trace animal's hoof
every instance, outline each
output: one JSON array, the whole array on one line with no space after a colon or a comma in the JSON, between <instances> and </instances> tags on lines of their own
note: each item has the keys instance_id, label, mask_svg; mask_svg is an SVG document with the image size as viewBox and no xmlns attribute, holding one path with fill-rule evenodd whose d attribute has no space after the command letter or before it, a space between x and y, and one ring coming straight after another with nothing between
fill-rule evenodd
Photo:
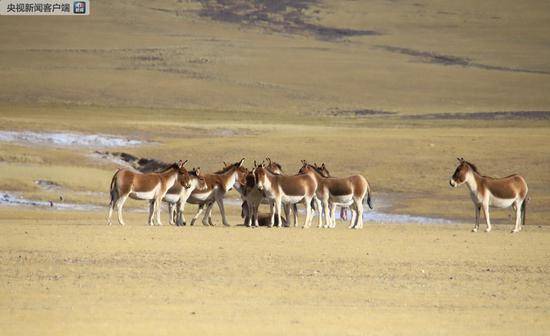
<instances>
[{"instance_id":1,"label":"animal's hoof","mask_svg":"<svg viewBox=\"0 0 550 336\"><path fill-rule=\"evenodd\" d=\"M515 229L510 232L512 233L517 233L521 230L515 230Z\"/></svg>"},{"instance_id":2,"label":"animal's hoof","mask_svg":"<svg viewBox=\"0 0 550 336\"><path fill-rule=\"evenodd\" d=\"M492 229L486 229L485 232L487 232L487 233L492 231L490 230Z\"/></svg>"},{"instance_id":3,"label":"animal's hoof","mask_svg":"<svg viewBox=\"0 0 550 336\"><path fill-rule=\"evenodd\" d=\"M476 232L479 230L475 228L470 231L472 232Z\"/></svg>"}]
</instances>

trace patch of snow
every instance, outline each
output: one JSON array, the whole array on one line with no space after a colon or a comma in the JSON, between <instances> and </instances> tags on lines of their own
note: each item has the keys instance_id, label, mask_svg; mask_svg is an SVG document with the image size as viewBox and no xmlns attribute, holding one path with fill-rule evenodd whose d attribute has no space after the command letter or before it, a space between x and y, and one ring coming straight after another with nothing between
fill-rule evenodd
<instances>
[{"instance_id":1,"label":"patch of snow","mask_svg":"<svg viewBox=\"0 0 550 336\"><path fill-rule=\"evenodd\" d=\"M29 206L46 207L59 210L65 210L88 211L96 211L94 210L104 209L104 207L88 204L62 203L53 202L49 201L39 201L26 199L21 197L17 197L9 193L4 192L0 192L0 205L15 206Z\"/></svg>"},{"instance_id":2,"label":"patch of snow","mask_svg":"<svg viewBox=\"0 0 550 336\"><path fill-rule=\"evenodd\" d=\"M46 132L42 133L38 132L24 131L20 132L14 131L0 131L0 141L5 142L11 142L31 144L37 144L53 146L68 147L74 146L79 147L124 147L142 145L144 141L128 139L109 135L93 134L87 134L56 132L52 133Z\"/></svg>"}]
</instances>

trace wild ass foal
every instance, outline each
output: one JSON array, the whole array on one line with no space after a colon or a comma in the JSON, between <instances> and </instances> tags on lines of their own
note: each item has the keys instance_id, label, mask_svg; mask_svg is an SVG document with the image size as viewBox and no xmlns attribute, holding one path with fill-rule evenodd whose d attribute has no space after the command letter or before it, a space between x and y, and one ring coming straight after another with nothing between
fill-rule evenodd
<instances>
[{"instance_id":1,"label":"wild ass foal","mask_svg":"<svg viewBox=\"0 0 550 336\"><path fill-rule=\"evenodd\" d=\"M512 206L516 212L516 222L512 233L518 233L522 228L522 224L525 225L525 219L528 188L525 180L522 176L515 174L502 178L494 178L481 175L475 165L467 161L462 158L458 158L459 163L449 182L452 187L457 187L465 183L469 189L471 197L475 207L476 222L472 231L476 233L479 227L480 209L483 209L487 225L486 232L490 232L492 228L490 220L489 207L506 208Z\"/></svg>"},{"instance_id":2,"label":"wild ass foal","mask_svg":"<svg viewBox=\"0 0 550 336\"><path fill-rule=\"evenodd\" d=\"M200 172L200 168L193 168L189 173L189 187L187 187L182 183L175 183L167 192L163 200L168 203L169 209L168 209L170 221L171 226L175 224L178 226L186 224L184 214L184 208L188 198L195 189L202 189L205 185L205 180Z\"/></svg>"},{"instance_id":3,"label":"wild ass foal","mask_svg":"<svg viewBox=\"0 0 550 336\"><path fill-rule=\"evenodd\" d=\"M187 170L183 167L187 160L184 162L180 161L157 173L142 173L136 172L126 169L119 169L113 176L110 187L110 194L111 198L109 206L108 220L108 224L111 225L111 218L114 207L117 207L118 223L125 226L122 216L122 208L128 197L139 200L149 200L150 204L148 224L153 226L155 220L158 225L162 225L160 218L160 209L161 201L168 189L172 187L178 179L185 188L189 187L189 175Z\"/></svg>"},{"instance_id":4,"label":"wild ass foal","mask_svg":"<svg viewBox=\"0 0 550 336\"><path fill-rule=\"evenodd\" d=\"M315 197L315 192L317 188L317 183L314 178L308 175L295 175L291 176L285 175L278 175L271 173L262 163L260 165L254 168L254 174L256 181L257 188L265 193L266 197L274 201L275 205L275 212L273 212L271 219L271 226L273 226L275 213L277 215L279 228L282 224L281 211L283 203L288 204L294 204L304 202L306 207L306 216L303 228L311 227L312 213L311 202Z\"/></svg>"},{"instance_id":5,"label":"wild ass foal","mask_svg":"<svg viewBox=\"0 0 550 336\"><path fill-rule=\"evenodd\" d=\"M244 158L233 164L228 165L221 170L211 174L204 174L205 183L205 187L200 189L195 189L186 202L199 205L199 209L191 221L190 225L194 225L196 220L204 210L205 204L207 208L205 216L202 218L203 225L214 225L209 220L212 207L215 201L218 205L222 218L222 222L225 226L229 226L225 213L223 199L226 193L234 187L239 190L245 182L245 177L248 172L248 170L242 166L245 159Z\"/></svg>"},{"instance_id":6,"label":"wild ass foal","mask_svg":"<svg viewBox=\"0 0 550 336\"><path fill-rule=\"evenodd\" d=\"M309 175L314 178L318 185L316 191L316 196L322 203L325 216L325 227L335 227L335 209L337 205L344 206L353 206L357 212L352 218L352 222L350 228L358 229L363 228L363 202L366 196L367 205L372 209L371 195L371 191L368 181L361 175L355 175L343 178L338 178L330 177L324 163L319 167L309 164L304 160L302 160L302 167L298 173Z\"/></svg>"}]
</instances>

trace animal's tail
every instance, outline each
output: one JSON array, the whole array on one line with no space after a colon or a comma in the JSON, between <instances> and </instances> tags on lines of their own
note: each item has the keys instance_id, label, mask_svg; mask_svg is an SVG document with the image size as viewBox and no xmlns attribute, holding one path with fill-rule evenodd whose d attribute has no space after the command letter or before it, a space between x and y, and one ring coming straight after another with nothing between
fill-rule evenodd
<instances>
[{"instance_id":1,"label":"animal's tail","mask_svg":"<svg viewBox=\"0 0 550 336\"><path fill-rule=\"evenodd\" d=\"M526 221L526 207L529 200L530 202L530 197L526 197L523 202L521 207L522 225L523 226L525 225Z\"/></svg>"},{"instance_id":2,"label":"animal's tail","mask_svg":"<svg viewBox=\"0 0 550 336\"><path fill-rule=\"evenodd\" d=\"M374 209L372 202L372 191L370 185L368 185L367 190L367 203L370 209Z\"/></svg>"},{"instance_id":3,"label":"animal's tail","mask_svg":"<svg viewBox=\"0 0 550 336\"><path fill-rule=\"evenodd\" d=\"M113 176L110 186L110 201L109 206L113 205L117 197L117 193L116 182L117 176L120 170L121 169L118 169Z\"/></svg>"}]
</instances>

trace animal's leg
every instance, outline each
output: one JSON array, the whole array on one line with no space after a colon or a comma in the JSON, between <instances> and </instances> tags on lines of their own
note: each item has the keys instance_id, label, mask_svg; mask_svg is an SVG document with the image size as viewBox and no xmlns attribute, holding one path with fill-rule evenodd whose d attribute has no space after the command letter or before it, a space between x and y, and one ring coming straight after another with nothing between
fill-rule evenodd
<instances>
[{"instance_id":1,"label":"animal's leg","mask_svg":"<svg viewBox=\"0 0 550 336\"><path fill-rule=\"evenodd\" d=\"M298 211L297 204L292 204L293 222L294 227L297 227L298 225ZM290 222L288 224L290 227Z\"/></svg>"},{"instance_id":2,"label":"animal's leg","mask_svg":"<svg viewBox=\"0 0 550 336\"><path fill-rule=\"evenodd\" d=\"M356 223L355 228L360 229L364 228L363 227L363 208L362 199L360 200L356 200L356 206L357 210Z\"/></svg>"},{"instance_id":3,"label":"animal's leg","mask_svg":"<svg viewBox=\"0 0 550 336\"><path fill-rule=\"evenodd\" d=\"M253 222L252 215L252 209L251 202L247 200L243 203L242 207L242 211L241 213L244 218L244 222L245 226L250 227L252 226L252 220Z\"/></svg>"},{"instance_id":4,"label":"animal's leg","mask_svg":"<svg viewBox=\"0 0 550 336\"><path fill-rule=\"evenodd\" d=\"M332 224L331 221L331 212L330 208L329 201L328 199L324 200L323 199L323 203L322 208L324 212L325 222L325 228L330 228ZM321 206L318 205L318 208L321 209ZM319 223L319 227L321 227L321 223ZM320 217L321 215L321 210L320 212Z\"/></svg>"},{"instance_id":5,"label":"animal's leg","mask_svg":"<svg viewBox=\"0 0 550 336\"><path fill-rule=\"evenodd\" d=\"M522 204L518 201L517 200L515 205L516 211L516 221L514 229L513 228L512 233L516 233L520 231L521 229L521 218L522 212L521 207L522 209Z\"/></svg>"},{"instance_id":6,"label":"animal's leg","mask_svg":"<svg viewBox=\"0 0 550 336\"><path fill-rule=\"evenodd\" d=\"M153 220L154 214L154 209L155 209L154 205L155 201L153 200L149 200L149 212L148 221L148 225L153 226L154 224Z\"/></svg>"},{"instance_id":7,"label":"animal's leg","mask_svg":"<svg viewBox=\"0 0 550 336\"><path fill-rule=\"evenodd\" d=\"M349 228L353 228L354 224L356 220L357 212L355 209L350 208L351 216Z\"/></svg>"},{"instance_id":8,"label":"animal's leg","mask_svg":"<svg viewBox=\"0 0 550 336\"><path fill-rule=\"evenodd\" d=\"M472 228L472 232L477 232L479 228L480 215L481 205L475 204L475 216L476 222L473 229Z\"/></svg>"},{"instance_id":9,"label":"animal's leg","mask_svg":"<svg viewBox=\"0 0 550 336\"><path fill-rule=\"evenodd\" d=\"M328 200L327 201L327 205L326 209L323 203L316 197L314 197L314 201L316 209L318 213L318 226L319 228L323 227L323 214L325 217L325 229L329 224L330 223L326 221L327 220Z\"/></svg>"},{"instance_id":10,"label":"animal's leg","mask_svg":"<svg viewBox=\"0 0 550 336\"><path fill-rule=\"evenodd\" d=\"M259 207L261 202L257 202L259 203L253 205L252 209L253 209L252 213L253 217L253 225L256 225L254 226L259 227L259 223L258 218Z\"/></svg>"},{"instance_id":11,"label":"animal's leg","mask_svg":"<svg viewBox=\"0 0 550 336\"><path fill-rule=\"evenodd\" d=\"M169 221L169 225L174 225L175 223L175 217L174 213L175 209L175 204L168 202L168 207Z\"/></svg>"},{"instance_id":12,"label":"animal's leg","mask_svg":"<svg viewBox=\"0 0 550 336\"><path fill-rule=\"evenodd\" d=\"M217 198L216 201L218 205L221 215L222 219L222 222L224 226L230 226L228 222L226 217L225 212L223 201L223 198Z\"/></svg>"},{"instance_id":13,"label":"animal's leg","mask_svg":"<svg viewBox=\"0 0 550 336\"><path fill-rule=\"evenodd\" d=\"M184 216L185 201L182 201L181 199L177 201L176 208L176 225L181 226L185 226L186 224L186 220Z\"/></svg>"},{"instance_id":14,"label":"animal's leg","mask_svg":"<svg viewBox=\"0 0 550 336\"><path fill-rule=\"evenodd\" d=\"M211 213L214 203L213 201L206 205L205 213L202 220L202 224L206 226L211 225L209 226L214 226L214 225L211 220Z\"/></svg>"},{"instance_id":15,"label":"animal's leg","mask_svg":"<svg viewBox=\"0 0 550 336\"><path fill-rule=\"evenodd\" d=\"M311 217L312 213L311 200L307 200L307 198L305 203L306 207L306 215L304 224L303 228L309 228L311 224L312 219Z\"/></svg>"},{"instance_id":16,"label":"animal's leg","mask_svg":"<svg viewBox=\"0 0 550 336\"><path fill-rule=\"evenodd\" d=\"M109 205L109 209L108 213L107 222L109 226L112 225L111 217L112 217L113 210L116 205L118 200L112 200L110 204Z\"/></svg>"},{"instance_id":17,"label":"animal's leg","mask_svg":"<svg viewBox=\"0 0 550 336\"><path fill-rule=\"evenodd\" d=\"M190 225L193 226L196 220L197 220L204 210L205 205L204 203L199 205L196 213L192 219ZM204 222L203 223L204 225Z\"/></svg>"},{"instance_id":18,"label":"animal's leg","mask_svg":"<svg viewBox=\"0 0 550 336\"><path fill-rule=\"evenodd\" d=\"M155 200L155 211L156 223L160 226L162 225L161 218L161 213L162 197L160 197Z\"/></svg>"},{"instance_id":19,"label":"animal's leg","mask_svg":"<svg viewBox=\"0 0 550 336\"><path fill-rule=\"evenodd\" d=\"M285 204L284 207L285 216L286 224L285 226L290 226L290 220L291 204Z\"/></svg>"},{"instance_id":20,"label":"animal's leg","mask_svg":"<svg viewBox=\"0 0 550 336\"><path fill-rule=\"evenodd\" d=\"M275 209L277 214L277 218L278 222L277 223L277 227L281 227L282 225L282 218L281 213L282 207L282 203L280 199L277 199L275 202Z\"/></svg>"},{"instance_id":21,"label":"animal's leg","mask_svg":"<svg viewBox=\"0 0 550 336\"><path fill-rule=\"evenodd\" d=\"M330 228L335 228L336 226L336 221L335 217L336 211L336 204L333 203L332 205L331 203L329 216L330 222Z\"/></svg>"},{"instance_id":22,"label":"animal's leg","mask_svg":"<svg viewBox=\"0 0 550 336\"><path fill-rule=\"evenodd\" d=\"M270 201L270 211L271 215L270 218L270 223L269 227L273 227L274 226L275 216L275 211L274 206L275 208L274 201Z\"/></svg>"},{"instance_id":23,"label":"animal's leg","mask_svg":"<svg viewBox=\"0 0 550 336\"><path fill-rule=\"evenodd\" d=\"M122 209L124 204L128 197L128 194L119 198L116 205L117 209L117 213L118 221L120 225L125 225L125 223L122 216Z\"/></svg>"},{"instance_id":24,"label":"animal's leg","mask_svg":"<svg viewBox=\"0 0 550 336\"><path fill-rule=\"evenodd\" d=\"M208 223L210 226L214 226L215 225L212 220L212 212L214 204L214 202L211 202L209 205L208 209L207 207L207 213L205 215L206 218Z\"/></svg>"},{"instance_id":25,"label":"animal's leg","mask_svg":"<svg viewBox=\"0 0 550 336\"><path fill-rule=\"evenodd\" d=\"M486 232L490 232L492 230L491 221L490 223L489 207L488 203L483 203L482 207L483 211L486 221L487 225Z\"/></svg>"},{"instance_id":26,"label":"animal's leg","mask_svg":"<svg viewBox=\"0 0 550 336\"><path fill-rule=\"evenodd\" d=\"M252 214L251 206L251 202L248 200L246 200L242 203L241 208L241 217L244 218L244 225L248 227L251 227L252 223L251 212Z\"/></svg>"}]
</instances>

